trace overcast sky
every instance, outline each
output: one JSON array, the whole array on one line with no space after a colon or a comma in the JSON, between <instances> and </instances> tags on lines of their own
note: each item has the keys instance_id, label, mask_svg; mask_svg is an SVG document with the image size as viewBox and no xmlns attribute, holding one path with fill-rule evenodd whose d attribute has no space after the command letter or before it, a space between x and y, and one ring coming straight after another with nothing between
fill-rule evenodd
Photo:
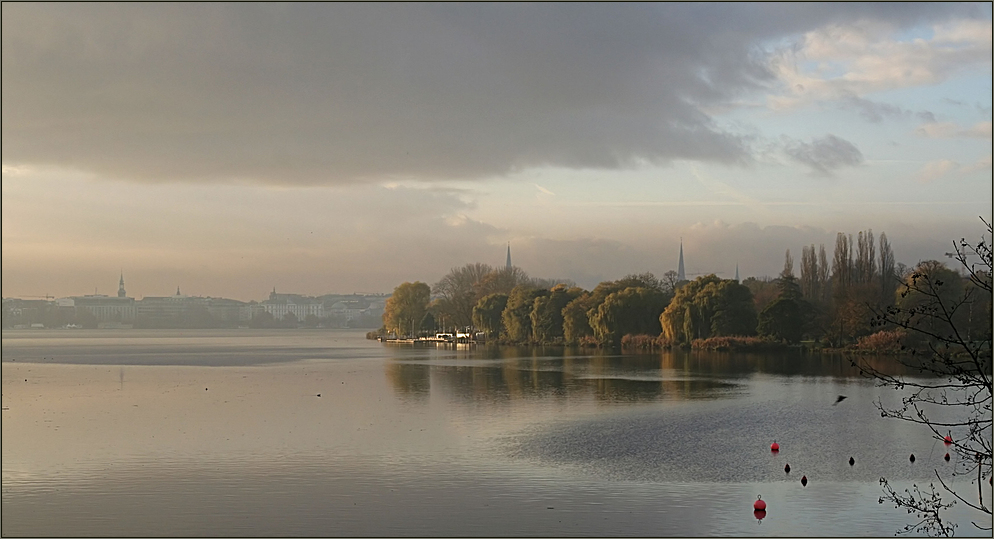
<instances>
[{"instance_id":1,"label":"overcast sky","mask_svg":"<svg viewBox=\"0 0 994 539\"><path fill-rule=\"evenodd\" d=\"M271 289L307 294L390 291L402 281L435 282L453 267L472 262L502 264L510 241L513 261L533 276L570 278L586 288L633 272L675 270L682 236L688 273L755 276L778 274L787 248L799 259L802 245L825 243L830 255L836 232L887 232L899 263L939 258L961 237L977 240L992 212L992 18L990 4L358 4L2 4L2 295L20 297L115 292L120 270L133 297L174 293L263 300Z\"/></svg>"}]
</instances>

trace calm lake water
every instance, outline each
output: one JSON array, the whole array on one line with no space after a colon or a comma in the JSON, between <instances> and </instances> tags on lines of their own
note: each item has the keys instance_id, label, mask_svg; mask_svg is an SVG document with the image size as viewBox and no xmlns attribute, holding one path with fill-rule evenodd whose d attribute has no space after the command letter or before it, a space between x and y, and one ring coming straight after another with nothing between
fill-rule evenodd
<instances>
[{"instance_id":1,"label":"calm lake water","mask_svg":"<svg viewBox=\"0 0 994 539\"><path fill-rule=\"evenodd\" d=\"M942 460L946 450L919 427L881 418L872 402L897 403L900 395L860 377L844 358L675 353L623 355L520 348L461 350L393 347L365 340L361 331L225 331L3 331L2 346L2 535L7 536L711 536L889 536L912 519L905 511L879 502L881 475L902 488L934 482L934 471L952 472L958 463ZM977 516L960 504L946 515L959 524L956 535L988 535L969 524ZM770 505L762 522L753 517L752 504L758 494ZM952 481L975 494L966 476ZM774 439L782 446L778 455L768 450ZM833 407L839 394L849 398Z\"/></svg>"}]
</instances>

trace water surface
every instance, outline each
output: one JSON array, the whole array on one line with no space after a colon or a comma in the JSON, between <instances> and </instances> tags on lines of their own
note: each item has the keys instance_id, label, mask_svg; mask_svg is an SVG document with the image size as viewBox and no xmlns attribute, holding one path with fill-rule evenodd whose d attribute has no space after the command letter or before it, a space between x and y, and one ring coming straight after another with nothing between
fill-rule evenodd
<instances>
[{"instance_id":1,"label":"water surface","mask_svg":"<svg viewBox=\"0 0 994 539\"><path fill-rule=\"evenodd\" d=\"M860 377L843 357L712 354L627 355L521 348L459 350L393 347L365 340L358 331L16 331L3 333L3 535L79 535L452 536L673 535L888 536L910 521L906 512L878 502L881 475L901 486L934 481L934 470L951 473L958 463L943 461L944 448L915 426L880 418L872 402L897 403L900 395ZM959 506L948 514L960 524L957 535L983 534L969 525L970 512ZM770 507L761 523L753 517L752 502L759 493ZM767 449L774 439L783 447L776 456ZM955 477L956 485L970 485L966 477ZM849 398L833 407L838 394Z\"/></svg>"}]
</instances>

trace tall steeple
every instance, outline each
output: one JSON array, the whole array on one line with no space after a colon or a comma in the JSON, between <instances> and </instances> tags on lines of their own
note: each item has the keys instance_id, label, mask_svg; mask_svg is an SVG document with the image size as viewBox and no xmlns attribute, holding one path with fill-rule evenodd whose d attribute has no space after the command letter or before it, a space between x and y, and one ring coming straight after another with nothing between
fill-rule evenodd
<instances>
[{"instance_id":1,"label":"tall steeple","mask_svg":"<svg viewBox=\"0 0 994 539\"><path fill-rule=\"evenodd\" d=\"M737 283L740 283L739 268L738 264L736 264L735 275L735 279Z\"/></svg>"},{"instance_id":2,"label":"tall steeple","mask_svg":"<svg viewBox=\"0 0 994 539\"><path fill-rule=\"evenodd\" d=\"M123 271L122 269L119 284L119 289L117 294L119 298L123 298L126 297L125 285L123 275Z\"/></svg>"},{"instance_id":3,"label":"tall steeple","mask_svg":"<svg viewBox=\"0 0 994 539\"><path fill-rule=\"evenodd\" d=\"M512 267L510 249L509 241L508 243L507 248L506 264L505 267L506 270L510 270Z\"/></svg>"},{"instance_id":4,"label":"tall steeple","mask_svg":"<svg viewBox=\"0 0 994 539\"><path fill-rule=\"evenodd\" d=\"M678 275L677 277L678 281L682 281L686 280L683 249L682 244L682 239L681 237L680 246L679 256L678 271Z\"/></svg>"}]
</instances>

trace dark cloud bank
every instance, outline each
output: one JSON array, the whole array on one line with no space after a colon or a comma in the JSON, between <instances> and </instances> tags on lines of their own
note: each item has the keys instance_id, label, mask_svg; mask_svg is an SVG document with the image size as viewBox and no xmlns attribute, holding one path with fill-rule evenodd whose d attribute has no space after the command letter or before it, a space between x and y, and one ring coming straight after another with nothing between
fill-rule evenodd
<instances>
[{"instance_id":1,"label":"dark cloud bank","mask_svg":"<svg viewBox=\"0 0 994 539\"><path fill-rule=\"evenodd\" d=\"M60 165L132 180L246 179L276 183L336 183L388 177L480 177L530 166L619 167L642 161L661 162L677 158L726 163L747 163L750 153L746 140L720 129L703 110L772 83L762 44L830 23L879 18L904 26L931 17L969 14L970 6L843 4L481 5L217 4L3 4L3 159L5 163ZM823 157L817 140L812 148L800 147L794 157L824 171L852 159L833 150Z\"/></svg>"}]
</instances>

